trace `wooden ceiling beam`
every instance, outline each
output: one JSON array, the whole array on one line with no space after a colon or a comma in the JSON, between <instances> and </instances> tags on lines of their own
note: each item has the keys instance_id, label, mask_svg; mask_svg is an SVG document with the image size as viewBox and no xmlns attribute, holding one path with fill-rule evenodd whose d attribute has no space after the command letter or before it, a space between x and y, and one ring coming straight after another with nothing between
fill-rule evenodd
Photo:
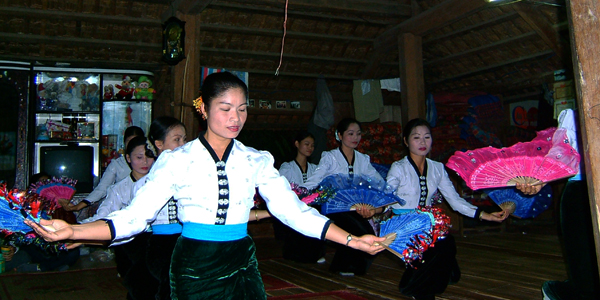
<instances>
[{"instance_id":1,"label":"wooden ceiling beam","mask_svg":"<svg viewBox=\"0 0 600 300\"><path fill-rule=\"evenodd\" d=\"M171 4L171 9L180 13L187 15L200 14L213 0L174 0ZM162 17L163 21L167 19L174 14L172 11L166 11Z\"/></svg>"},{"instance_id":2,"label":"wooden ceiling beam","mask_svg":"<svg viewBox=\"0 0 600 300\"><path fill-rule=\"evenodd\" d=\"M52 10L34 9L18 7L0 7L0 15L13 17L16 16L32 19L45 19L75 21L79 21L93 23L122 24L136 26L141 26L160 27L162 23L158 19L130 17L124 16L116 16L87 13L80 13Z\"/></svg>"},{"instance_id":3,"label":"wooden ceiling beam","mask_svg":"<svg viewBox=\"0 0 600 300\"><path fill-rule=\"evenodd\" d=\"M515 12L509 12L503 15L469 26L463 27L454 31L439 36L435 36L423 41L424 46L431 43L438 43L442 40L449 39L460 35L464 35L470 32L475 31L482 28L489 27L506 22L513 20L519 17L519 14Z\"/></svg>"},{"instance_id":4,"label":"wooden ceiling beam","mask_svg":"<svg viewBox=\"0 0 600 300\"><path fill-rule=\"evenodd\" d=\"M510 65L519 63L530 60L537 59L541 57L548 56L553 54L553 50L544 51L521 57L496 64L487 66L466 72L446 77L442 79L437 80L430 82L426 82L429 86L452 80L456 80L479 74Z\"/></svg>"},{"instance_id":5,"label":"wooden ceiling beam","mask_svg":"<svg viewBox=\"0 0 600 300\"><path fill-rule=\"evenodd\" d=\"M272 36L281 37L283 33L283 29L268 29L244 27L226 25L216 24L210 24L204 23L200 25L202 31L225 32L253 36ZM286 37L314 40L316 39L321 40L333 40L350 42L371 43L375 40L372 39L352 36L345 36L322 34L310 33L294 31L288 31L286 33Z\"/></svg>"},{"instance_id":6,"label":"wooden ceiling beam","mask_svg":"<svg viewBox=\"0 0 600 300\"><path fill-rule=\"evenodd\" d=\"M451 23L455 22L485 7L487 3L485 0L447 0L430 9L397 25L381 34L374 42L374 47L380 51L388 51L397 47L397 40L400 33L411 33L418 36L422 36L431 31L436 30Z\"/></svg>"},{"instance_id":7,"label":"wooden ceiling beam","mask_svg":"<svg viewBox=\"0 0 600 300\"><path fill-rule=\"evenodd\" d=\"M288 5L288 9L292 9L298 11L304 11L326 13L332 13L338 15L341 13L356 15L362 17L371 17L406 18L411 17L411 6L398 3L397 1L383 0L329 0L325 1L305 0L293 0ZM262 5L280 8L284 9L286 0L238 0L230 2L244 3L254 5Z\"/></svg>"},{"instance_id":8,"label":"wooden ceiling beam","mask_svg":"<svg viewBox=\"0 0 600 300\"><path fill-rule=\"evenodd\" d=\"M101 39L83 38L51 36L28 34L0 33L0 40L7 41L30 44L45 44L64 45L78 47L83 47L90 48L88 47L109 48L113 47L118 48L139 48L139 50L151 50L160 52L162 49L162 44L128 41L106 40Z\"/></svg>"},{"instance_id":9,"label":"wooden ceiling beam","mask_svg":"<svg viewBox=\"0 0 600 300\"><path fill-rule=\"evenodd\" d=\"M426 11L386 31L374 40L374 48L370 55L369 62L361 77L364 78L370 78L376 73L381 59L388 51L394 51L398 44L398 36L402 33L411 33L418 36L422 36L428 32L438 29L451 23L459 20L484 8L488 3L484 0L447 0Z\"/></svg>"},{"instance_id":10,"label":"wooden ceiling beam","mask_svg":"<svg viewBox=\"0 0 600 300\"><path fill-rule=\"evenodd\" d=\"M312 20L341 22L363 24L371 26L382 27L392 25L391 21L370 20L360 17L332 15L315 12L305 12L288 9L287 13L289 18L308 19ZM227 3L217 1L209 5L208 8L212 9L228 11L236 11L259 14L281 16L282 12L281 8L270 8L262 6L250 5L246 5Z\"/></svg>"},{"instance_id":11,"label":"wooden ceiling beam","mask_svg":"<svg viewBox=\"0 0 600 300\"><path fill-rule=\"evenodd\" d=\"M275 75L275 70L270 71L268 70L250 69L236 68L232 68L237 71L241 71L250 73L266 75L271 75L274 77L279 77L279 78L287 76L294 77L313 78L315 79L321 76L325 77L327 79L344 80L353 80L358 79L353 76L349 76L334 74L310 73L306 73L290 72L280 71L278 76ZM230 66L215 66L207 65L204 67L213 68L227 68Z\"/></svg>"},{"instance_id":12,"label":"wooden ceiling beam","mask_svg":"<svg viewBox=\"0 0 600 300\"><path fill-rule=\"evenodd\" d=\"M218 48L200 47L200 52L208 52L220 54L225 55L233 55L246 57L251 58L274 58L278 60L280 57L280 53L241 50ZM349 64L366 64L367 60L352 59L336 57L317 56L301 55L292 54L284 53L283 56L284 60L289 59L303 60L304 61L308 60L324 62L333 62ZM382 64L398 67L398 62L386 62Z\"/></svg>"},{"instance_id":13,"label":"wooden ceiling beam","mask_svg":"<svg viewBox=\"0 0 600 300\"><path fill-rule=\"evenodd\" d=\"M55 66L58 62L63 68L65 63L69 64L69 67L76 68L96 68L100 67L109 69L120 69L143 70L151 71L155 73L160 70L164 63L144 62L116 61L118 60L97 60L65 58L61 57L60 58L46 57L22 55L0 55L0 59L7 60L24 62L32 62L41 63L45 66Z\"/></svg>"},{"instance_id":14,"label":"wooden ceiling beam","mask_svg":"<svg viewBox=\"0 0 600 300\"><path fill-rule=\"evenodd\" d=\"M564 61L567 54L566 52L568 47L561 39L558 30L553 27L539 10L532 9L531 5L520 3L516 3L514 6L515 10L528 25L540 36L547 46L555 52L562 62Z\"/></svg>"},{"instance_id":15,"label":"wooden ceiling beam","mask_svg":"<svg viewBox=\"0 0 600 300\"><path fill-rule=\"evenodd\" d=\"M530 32L521 35L501 40L490 44L484 45L480 47L472 48L466 51L456 53L443 57L436 59L425 61L423 63L424 66L439 65L447 62L453 60L466 56L475 55L497 48L506 44L515 43L520 41L529 40L533 40L538 35L534 32Z\"/></svg>"}]
</instances>

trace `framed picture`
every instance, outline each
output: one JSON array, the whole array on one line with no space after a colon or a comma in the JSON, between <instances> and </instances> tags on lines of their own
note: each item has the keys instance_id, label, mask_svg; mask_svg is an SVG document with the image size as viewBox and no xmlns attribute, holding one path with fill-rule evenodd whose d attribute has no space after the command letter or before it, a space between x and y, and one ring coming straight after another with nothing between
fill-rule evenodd
<instances>
[{"instance_id":1,"label":"framed picture","mask_svg":"<svg viewBox=\"0 0 600 300\"><path fill-rule=\"evenodd\" d=\"M259 100L259 108L262 109L271 109L271 102L268 100Z\"/></svg>"},{"instance_id":2,"label":"framed picture","mask_svg":"<svg viewBox=\"0 0 600 300\"><path fill-rule=\"evenodd\" d=\"M249 107L255 107L255 100L253 99L249 99L248 106Z\"/></svg>"},{"instance_id":3,"label":"framed picture","mask_svg":"<svg viewBox=\"0 0 600 300\"><path fill-rule=\"evenodd\" d=\"M276 101L276 108L279 109L283 109L287 108L287 101Z\"/></svg>"},{"instance_id":4,"label":"framed picture","mask_svg":"<svg viewBox=\"0 0 600 300\"><path fill-rule=\"evenodd\" d=\"M300 102L298 101L291 101L290 104L290 108L293 109L300 109Z\"/></svg>"}]
</instances>

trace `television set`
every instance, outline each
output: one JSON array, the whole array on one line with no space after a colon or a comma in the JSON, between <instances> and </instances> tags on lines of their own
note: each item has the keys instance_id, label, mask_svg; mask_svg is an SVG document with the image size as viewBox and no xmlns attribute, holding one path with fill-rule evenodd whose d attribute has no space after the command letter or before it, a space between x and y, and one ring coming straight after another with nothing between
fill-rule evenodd
<instances>
[{"instance_id":1,"label":"television set","mask_svg":"<svg viewBox=\"0 0 600 300\"><path fill-rule=\"evenodd\" d=\"M91 142L89 143L81 142L83 143L36 143L34 162L34 172L38 173L43 171L54 177L67 177L77 180L76 189L78 193L90 193L94 187L94 180L99 174L99 144Z\"/></svg>"}]
</instances>

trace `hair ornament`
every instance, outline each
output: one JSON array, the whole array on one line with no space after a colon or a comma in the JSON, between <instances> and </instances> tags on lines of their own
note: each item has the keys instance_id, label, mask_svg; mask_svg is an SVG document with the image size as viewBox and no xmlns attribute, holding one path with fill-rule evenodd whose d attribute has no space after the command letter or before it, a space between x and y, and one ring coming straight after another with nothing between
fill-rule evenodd
<instances>
[{"instance_id":1,"label":"hair ornament","mask_svg":"<svg viewBox=\"0 0 600 300\"><path fill-rule=\"evenodd\" d=\"M156 157L158 156L156 152L156 148L155 147L150 140L151 139L146 139L146 149L154 156L152 157Z\"/></svg>"},{"instance_id":2,"label":"hair ornament","mask_svg":"<svg viewBox=\"0 0 600 300\"><path fill-rule=\"evenodd\" d=\"M338 130L335 130L335 137L336 141L341 142L341 139L340 141Z\"/></svg>"},{"instance_id":3,"label":"hair ornament","mask_svg":"<svg viewBox=\"0 0 600 300\"><path fill-rule=\"evenodd\" d=\"M205 115L203 113L201 108L203 103L203 101L202 96L201 96L193 100L193 104L196 109L196 111L202 115L203 119L205 119Z\"/></svg>"}]
</instances>

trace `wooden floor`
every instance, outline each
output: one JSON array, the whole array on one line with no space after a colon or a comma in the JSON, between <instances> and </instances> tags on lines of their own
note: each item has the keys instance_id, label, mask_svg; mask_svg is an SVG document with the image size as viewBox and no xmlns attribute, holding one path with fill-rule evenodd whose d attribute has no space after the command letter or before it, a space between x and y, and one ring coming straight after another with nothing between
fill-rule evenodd
<instances>
[{"instance_id":1,"label":"wooden floor","mask_svg":"<svg viewBox=\"0 0 600 300\"><path fill-rule=\"evenodd\" d=\"M541 285L546 280L563 280L567 277L558 237L554 230L536 230L526 231L516 226L510 226L506 232L495 231L477 231L469 232L462 236L455 235L458 251L457 257L462 273L462 278L457 284L449 286L444 294L438 295L436 299L541 299ZM299 287L268 291L270 296L341 290L348 290L367 299L411 299L400 294L397 285L404 269L399 260L388 252L383 252L377 256L374 263L365 276L344 277L327 271L334 252L329 246L325 264L302 264L280 259L281 243L269 234L255 237L260 272L291 283Z\"/></svg>"}]
</instances>

